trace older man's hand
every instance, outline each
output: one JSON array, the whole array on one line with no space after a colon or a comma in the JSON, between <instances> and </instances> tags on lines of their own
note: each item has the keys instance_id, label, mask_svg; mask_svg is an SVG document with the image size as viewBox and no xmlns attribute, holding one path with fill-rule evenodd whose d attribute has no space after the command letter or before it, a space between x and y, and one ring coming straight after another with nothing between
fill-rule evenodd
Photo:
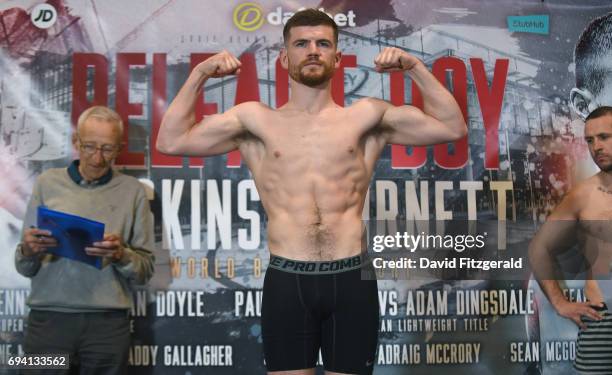
<instances>
[{"instance_id":1,"label":"older man's hand","mask_svg":"<svg viewBox=\"0 0 612 375\"><path fill-rule=\"evenodd\" d=\"M111 259L112 261L116 261L120 260L123 256L124 251L124 247L120 238L117 234L105 234L103 240L98 242L94 242L91 247L86 247L85 250L86 253L91 256L97 256Z\"/></svg>"}]
</instances>

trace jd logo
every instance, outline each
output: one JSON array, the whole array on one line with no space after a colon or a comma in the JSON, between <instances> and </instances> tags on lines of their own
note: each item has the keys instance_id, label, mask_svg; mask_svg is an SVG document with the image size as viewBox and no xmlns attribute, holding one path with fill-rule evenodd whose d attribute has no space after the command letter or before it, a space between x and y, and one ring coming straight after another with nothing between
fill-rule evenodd
<instances>
[{"instance_id":1,"label":"jd logo","mask_svg":"<svg viewBox=\"0 0 612 375\"><path fill-rule=\"evenodd\" d=\"M233 13L233 21L236 26L241 30L246 31L253 31L259 29L263 25L264 19L261 7L257 4L252 2L249 2L238 5L234 10Z\"/></svg>"},{"instance_id":2,"label":"jd logo","mask_svg":"<svg viewBox=\"0 0 612 375\"><path fill-rule=\"evenodd\" d=\"M39 4L32 9L31 16L31 20L33 24L37 27L42 29L46 29L54 25L57 20L57 11L52 5L48 4Z\"/></svg>"}]
</instances>

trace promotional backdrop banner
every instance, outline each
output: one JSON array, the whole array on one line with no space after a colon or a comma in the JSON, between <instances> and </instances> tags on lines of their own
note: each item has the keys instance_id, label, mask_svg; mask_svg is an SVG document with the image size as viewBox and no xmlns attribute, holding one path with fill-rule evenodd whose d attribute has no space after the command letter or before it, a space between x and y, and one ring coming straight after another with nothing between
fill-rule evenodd
<instances>
[{"instance_id":1,"label":"promotional backdrop banner","mask_svg":"<svg viewBox=\"0 0 612 375\"><path fill-rule=\"evenodd\" d=\"M505 257L523 254L537 228L569 189L598 171L585 146L583 113L592 110L584 100L586 88L596 105L612 105L611 61L612 5L599 1L431 1L426 2L307 0L208 1L182 0L119 1L115 0L10 0L0 3L0 255L0 363L22 352L30 281L15 271L13 259L34 178L47 168L67 166L76 154L70 141L80 112L93 105L108 105L123 117L125 146L117 160L116 169L140 179L147 188L155 220L156 272L148 288L136 290L132 312L131 374L265 374L260 321L263 277L269 261L265 213L250 173L238 152L207 158L169 157L154 147L164 112L194 65L225 49L242 61L241 74L207 81L196 107L198 119L247 101L258 101L277 109L289 100L288 73L279 64L283 23L302 6L323 9L339 24L339 47L343 59L332 80L334 102L344 107L364 97L376 97L398 105L424 106L420 92L408 75L376 73L373 60L384 47L396 47L415 55L454 94L468 124L468 136L454 143L427 147L387 146L378 161L363 212L364 223L375 224L388 219L416 220L431 228L449 221L484 223L496 229L496 249ZM432 278L389 276L379 278L380 331L374 374L572 374L578 328L557 315L529 274L511 278L438 277ZM571 281L564 286L568 299L585 301L581 282ZM612 291L602 283L609 304Z\"/></svg>"}]
</instances>

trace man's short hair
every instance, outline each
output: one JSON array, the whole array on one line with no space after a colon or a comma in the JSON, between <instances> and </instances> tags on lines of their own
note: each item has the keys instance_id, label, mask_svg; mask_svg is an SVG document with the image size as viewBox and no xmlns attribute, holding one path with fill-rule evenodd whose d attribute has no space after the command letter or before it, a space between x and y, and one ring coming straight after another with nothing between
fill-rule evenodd
<instances>
[{"instance_id":1,"label":"man's short hair","mask_svg":"<svg viewBox=\"0 0 612 375\"><path fill-rule=\"evenodd\" d=\"M301 26L315 26L324 25L329 26L333 29L334 35L334 39L333 41L336 47L338 43L338 27L332 18L324 12L313 8L309 8L297 12L288 20L283 29L283 35L284 43L287 44L289 40L290 30L291 28Z\"/></svg>"},{"instance_id":2,"label":"man's short hair","mask_svg":"<svg viewBox=\"0 0 612 375\"><path fill-rule=\"evenodd\" d=\"M594 95L598 95L603 88L603 84L606 74L610 74L607 65L612 65L609 61L606 65L612 55L612 12L595 19L584 29L576 45L574 53L574 57L576 77L576 87L580 89L587 89Z\"/></svg>"},{"instance_id":3,"label":"man's short hair","mask_svg":"<svg viewBox=\"0 0 612 375\"><path fill-rule=\"evenodd\" d=\"M112 123L116 125L120 137L123 133L123 123L121 117L113 110L105 106L93 106L82 112L78 119L77 124L77 132L80 132L85 121L91 117L96 118L100 120Z\"/></svg>"},{"instance_id":4,"label":"man's short hair","mask_svg":"<svg viewBox=\"0 0 612 375\"><path fill-rule=\"evenodd\" d=\"M605 116L607 115L612 116L612 106L601 106L596 109L590 113L586 119L587 123L590 120Z\"/></svg>"}]
</instances>

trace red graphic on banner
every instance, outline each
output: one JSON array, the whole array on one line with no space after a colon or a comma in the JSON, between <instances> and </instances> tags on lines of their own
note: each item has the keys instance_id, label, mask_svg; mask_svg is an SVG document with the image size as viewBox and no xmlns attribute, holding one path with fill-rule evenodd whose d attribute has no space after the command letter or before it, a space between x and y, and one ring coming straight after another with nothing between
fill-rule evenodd
<instances>
[{"instance_id":1,"label":"red graphic on banner","mask_svg":"<svg viewBox=\"0 0 612 375\"><path fill-rule=\"evenodd\" d=\"M489 169L499 169L499 128L509 60L501 59L496 61L491 85L488 84L483 61L473 57L470 61L485 129L485 167ZM103 55L88 53L76 53L73 58L73 95L72 120L74 126L80 113L91 105L107 105L108 99L109 63ZM145 66L147 56L143 53L118 53L117 57L116 88L116 109L124 121L124 141L127 145L129 138L129 115L143 115L143 103L129 103L129 71L131 66ZM432 73L444 86L450 73L452 85L451 90L466 120L467 116L467 68L462 60L454 57L442 57L433 62ZM153 120L150 135L150 146L155 144L162 117L167 105L166 81L167 70L165 54L154 54L153 73ZM242 64L241 73L237 75L235 105L249 101L260 101L256 61L253 53L245 53L240 57ZM468 136L453 143L452 152L448 144L434 145L434 162L440 167L446 169L458 169L464 167L468 161ZM423 166L427 160L426 147L411 147L392 145L392 168L414 169ZM344 106L344 68L356 67L356 55L344 55L332 79L332 97L337 104ZM276 108L283 106L289 99L289 83L288 72L276 60ZM405 82L403 73L397 71L390 76L390 101L395 105L405 105ZM117 165L144 167L145 161L143 152L131 152L127 146L117 159ZM182 158L165 156L151 146L152 165L158 167L181 167ZM218 112L217 103L205 103L204 98L205 87L196 102L195 113L198 120ZM423 97L413 80L412 85L412 105L423 110ZM227 167L238 167L242 164L238 150L228 154ZM214 53L191 54L190 68L211 57ZM88 96L87 71L93 68L92 93ZM200 167L204 165L203 158L191 158L189 166Z\"/></svg>"},{"instance_id":2,"label":"red graphic on banner","mask_svg":"<svg viewBox=\"0 0 612 375\"><path fill-rule=\"evenodd\" d=\"M492 82L489 88L487 81L486 73L482 59L471 58L470 61L474 77L474 82L476 89L482 114L486 135L485 164L485 168L490 169L495 169L499 168L499 126L509 62L507 59L500 59L496 60Z\"/></svg>"},{"instance_id":3,"label":"red graphic on banner","mask_svg":"<svg viewBox=\"0 0 612 375\"><path fill-rule=\"evenodd\" d=\"M35 57L42 52L50 52L60 55L66 55L73 51L91 51L91 45L84 31L79 23L80 17L72 16L64 5L62 0L50 0L45 3L52 5L57 10L57 22L48 29L41 29L32 24L28 11L16 7L0 12L0 47L7 51L10 56L24 66L31 64Z\"/></svg>"}]
</instances>

